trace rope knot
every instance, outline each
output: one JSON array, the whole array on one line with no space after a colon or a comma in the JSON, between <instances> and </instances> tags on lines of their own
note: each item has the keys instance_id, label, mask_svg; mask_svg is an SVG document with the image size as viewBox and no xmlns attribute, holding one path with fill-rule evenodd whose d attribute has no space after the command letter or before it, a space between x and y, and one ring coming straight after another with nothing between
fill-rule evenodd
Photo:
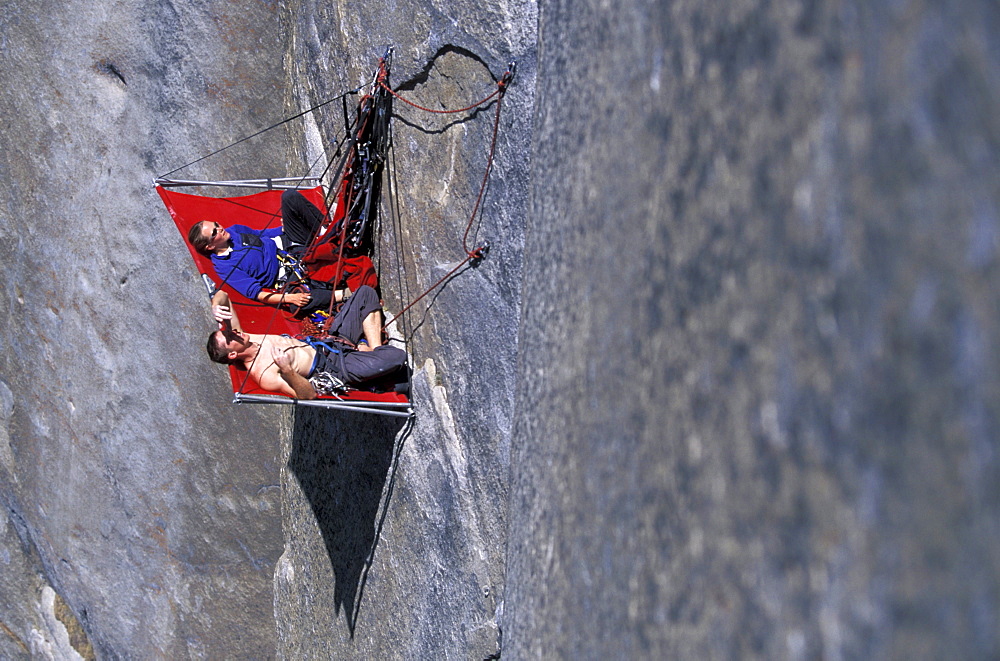
<instances>
[{"instance_id":1,"label":"rope knot","mask_svg":"<svg viewBox=\"0 0 1000 661\"><path fill-rule=\"evenodd\" d=\"M516 69L516 60L512 60L509 64L507 69L498 82L499 91L501 95L504 93L512 80Z\"/></svg>"},{"instance_id":2,"label":"rope knot","mask_svg":"<svg viewBox=\"0 0 1000 661\"><path fill-rule=\"evenodd\" d=\"M478 267L480 264L486 257L490 249L490 243L487 241L480 246L469 252L470 264L473 267Z\"/></svg>"}]
</instances>

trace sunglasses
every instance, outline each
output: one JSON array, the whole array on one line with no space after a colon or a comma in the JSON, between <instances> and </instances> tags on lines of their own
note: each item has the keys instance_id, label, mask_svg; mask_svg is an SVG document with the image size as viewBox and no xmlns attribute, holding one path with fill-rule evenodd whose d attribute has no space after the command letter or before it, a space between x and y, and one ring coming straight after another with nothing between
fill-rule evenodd
<instances>
[{"instance_id":1,"label":"sunglasses","mask_svg":"<svg viewBox=\"0 0 1000 661\"><path fill-rule=\"evenodd\" d=\"M216 222L211 233L210 240L214 240L220 231L221 230L221 226Z\"/></svg>"}]
</instances>

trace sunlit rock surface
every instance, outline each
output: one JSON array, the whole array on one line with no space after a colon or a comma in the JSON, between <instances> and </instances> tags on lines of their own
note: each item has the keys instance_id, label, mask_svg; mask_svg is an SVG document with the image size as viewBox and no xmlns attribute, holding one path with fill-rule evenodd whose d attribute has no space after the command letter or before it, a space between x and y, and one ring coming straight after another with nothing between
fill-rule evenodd
<instances>
[{"instance_id":1,"label":"sunlit rock surface","mask_svg":"<svg viewBox=\"0 0 1000 661\"><path fill-rule=\"evenodd\" d=\"M490 181L468 235L470 249L489 242L489 256L478 268L467 267L412 308L401 327L413 358L416 419L405 425L364 416L339 417L308 412L297 415L292 436L283 442L286 550L275 572L275 606L280 654L286 658L484 658L499 652L505 548L510 435L515 378L524 224L530 187L530 147L535 59L533 2L502 2L450 7L440 12L416 3L401 3L388 13L379 5L357 5L336 9L323 3L306 3L293 16L294 34L291 67L301 84L294 94L298 105L307 107L365 81L386 44L394 44L392 83L407 100L429 109L460 109L491 95L512 59L518 62L517 78L503 99ZM463 241L486 171L496 112L496 101L475 112L436 116L396 100L391 161L396 166L390 186L398 208L386 217L378 258L387 308L395 314L465 259ZM316 129L327 146L342 122L337 112L319 118Z\"/></svg>"},{"instance_id":2,"label":"sunlit rock surface","mask_svg":"<svg viewBox=\"0 0 1000 661\"><path fill-rule=\"evenodd\" d=\"M998 268L999 14L991 3L893 3L457 2L30 3L13 1L0 16L0 239L3 280L0 374L0 658L651 658L990 658L1000 655L998 537ZM468 242L491 244L489 257L417 305L401 327L413 359L415 420L230 405L226 375L203 357L210 322L203 288L150 181L241 137L362 84L388 44L395 45L393 86L426 108L456 108L487 96L513 58L519 67L500 114L496 161ZM492 133L495 105L459 116L434 116L397 102L392 157L398 214L386 214L378 256L387 308L394 313L463 260L462 234L476 204ZM336 105L182 169L177 176L219 178L300 174L332 150L343 112Z\"/></svg>"},{"instance_id":3,"label":"sunlit rock surface","mask_svg":"<svg viewBox=\"0 0 1000 661\"><path fill-rule=\"evenodd\" d=\"M45 587L60 594L101 658L249 657L276 646L272 599L273 566L282 552L279 456L280 415L230 406L223 373L206 366L203 346L210 327L202 289L151 186L153 177L258 127L259 117L283 113L283 38L277 7L255 2L185 4L13 2L3 7L0 105L4 119L0 157L0 260L4 265L0 375L4 383L4 430L0 445L0 496L5 518L0 586L5 611L0 614L0 657L21 659L38 633L53 643ZM284 151L259 156L283 165ZM32 578L18 578L18 566Z\"/></svg>"}]
</instances>

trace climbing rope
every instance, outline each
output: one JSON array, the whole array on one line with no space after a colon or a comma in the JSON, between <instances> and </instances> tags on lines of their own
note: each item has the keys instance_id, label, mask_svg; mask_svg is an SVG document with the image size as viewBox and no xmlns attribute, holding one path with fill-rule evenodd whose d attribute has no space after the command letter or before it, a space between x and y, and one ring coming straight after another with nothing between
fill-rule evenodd
<instances>
[{"instance_id":1,"label":"climbing rope","mask_svg":"<svg viewBox=\"0 0 1000 661\"><path fill-rule=\"evenodd\" d=\"M502 93L504 81L502 80L498 89L480 101L459 109L432 109L417 104L401 96L395 91L390 88L387 83L383 82L380 85L387 90L391 95L404 103L422 111L438 114L452 114L466 112L484 105L498 95Z\"/></svg>"},{"instance_id":2,"label":"climbing rope","mask_svg":"<svg viewBox=\"0 0 1000 661\"><path fill-rule=\"evenodd\" d=\"M469 239L473 224L482 212L482 204L494 162L503 97L514 75L514 61L497 83L497 89L481 100L465 107L451 110L431 109L410 101L388 86L388 71L392 51L390 47L381 61L375 75L367 84L322 102L166 173L164 178L338 100L343 102L345 119L345 136L328 162L320 178L326 177L337 161L331 180L338 182L336 189L329 186L324 200L326 209L320 223L322 229L336 229L317 239L320 229L309 244L310 250L332 240L337 240L335 277L331 282L335 290L343 275L345 250L349 240L356 249L367 231L374 231L378 221L379 209L377 203L380 186L377 180L390 149L395 160L391 124L391 99L397 99L416 109L433 114L454 114L480 109L495 100L496 108L485 172L462 238L463 260L409 304L383 326L383 330L394 323L420 301L467 265L484 259L489 250L489 242L470 248ZM388 187L390 208L398 220L398 201L393 194L399 190L391 172ZM353 121L348 118L347 97L368 88L359 101ZM251 363L237 392L244 392L259 353ZM270 335L280 306L267 322L263 335ZM290 286L287 282L280 290L282 302ZM272 213L266 225L270 227L280 214ZM329 314L333 320L334 294L331 298ZM397 249L401 249L401 236L397 236ZM400 277L400 294L406 286ZM264 304L251 302L254 307ZM397 266L402 269L402 258Z\"/></svg>"},{"instance_id":3,"label":"climbing rope","mask_svg":"<svg viewBox=\"0 0 1000 661\"><path fill-rule=\"evenodd\" d=\"M515 71L515 63L511 62L507 70L497 83L497 90L478 103L459 110L436 110L428 109L408 101L390 89L393 96L416 108L434 113L447 113L468 111L479 107L495 98L497 99L491 141L485 170L474 207L471 213L463 235L462 246L466 256L461 262L407 305L383 326L383 330L394 322L435 289L445 282L467 264L483 260L490 248L488 241L471 250L468 246L468 237L475 219L478 215L494 160L503 97Z\"/></svg>"}]
</instances>

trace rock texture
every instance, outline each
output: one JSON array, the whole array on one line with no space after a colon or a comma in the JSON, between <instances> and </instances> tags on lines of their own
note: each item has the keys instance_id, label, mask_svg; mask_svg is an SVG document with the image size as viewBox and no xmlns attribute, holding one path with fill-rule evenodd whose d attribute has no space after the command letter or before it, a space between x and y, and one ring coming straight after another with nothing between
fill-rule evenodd
<instances>
[{"instance_id":1,"label":"rock texture","mask_svg":"<svg viewBox=\"0 0 1000 661\"><path fill-rule=\"evenodd\" d=\"M991 3L819 3L555 2L540 5L538 88L512 468L503 658L987 658L998 654L998 385L998 160L1000 52L995 47L1000 15Z\"/></svg>"},{"instance_id":2,"label":"rock texture","mask_svg":"<svg viewBox=\"0 0 1000 661\"><path fill-rule=\"evenodd\" d=\"M0 594L4 595L0 649L12 659L46 655L32 640L55 641L47 613L59 602L45 590L60 594L101 658L249 658L276 647L271 588L273 566L281 552L279 451L280 417L253 409L232 411L221 372L206 367L202 346L210 329L203 292L153 191L152 177L258 126L258 117L283 113L282 42L277 7L251 1L184 5L164 3L7 3L2 20L2 113L0 259L4 265L0 359L4 411L0 455L0 494L4 517ZM283 152L259 157L283 165Z\"/></svg>"},{"instance_id":3,"label":"rock texture","mask_svg":"<svg viewBox=\"0 0 1000 661\"><path fill-rule=\"evenodd\" d=\"M8 3L1 18L0 255L6 271L0 299L0 569L0 658L623 658L990 658L999 655L998 491L998 206L1000 15L991 3L727 2L487 1L139 3ZM150 180L276 121L361 84L388 43L395 46L393 85L421 106L450 109L485 97L512 58L519 74L504 100L493 173L468 241L491 243L490 255L417 305L397 331L410 339L417 417L407 420L229 405L224 374L202 356L209 323L203 290ZM486 164L495 106L457 116L432 116L397 102L392 157L396 213L386 209L378 259L389 310L395 312L463 259L462 239ZM182 169L191 178L295 175L331 151L342 119L334 107Z\"/></svg>"},{"instance_id":4,"label":"rock texture","mask_svg":"<svg viewBox=\"0 0 1000 661\"><path fill-rule=\"evenodd\" d=\"M499 651L506 529L507 475L516 362L524 217L526 213L534 78L534 3L503 2L428 11L424 5L401 3L388 13L382 5L304 3L290 14L294 35L290 66L303 85L295 90L296 105L306 107L366 80L386 44L394 44L393 84L407 100L434 109L459 109L490 95L511 60L518 60L517 81L504 97L491 179L468 236L469 248L490 242L489 256L477 269L468 266L413 308L400 324L416 369L413 398L419 413L404 427L365 416L340 417L298 413L294 432L284 447L287 469L284 477L286 550L274 574L279 654L285 658L485 658ZM389 311L397 312L466 258L462 240L485 173L495 117L495 102L476 112L436 116L396 101L392 157L395 213L386 213L378 263ZM329 146L341 121L336 114L320 118L315 129Z\"/></svg>"},{"instance_id":5,"label":"rock texture","mask_svg":"<svg viewBox=\"0 0 1000 661\"><path fill-rule=\"evenodd\" d=\"M246 3L142 6L13 6L4 18L4 116L17 118L17 130L4 135L4 263L10 265L3 304L8 326L2 349L9 442L2 445L6 552L17 571L3 574L10 611L1 618L11 655L25 654L36 631L52 640L43 606L49 590L62 594L101 657L256 658L341 655L486 656L498 650L497 598L502 588L507 466L529 150L535 10L529 2L427 14L422 6L356 9L317 3ZM492 93L508 61L518 57L526 74L506 100L492 181L469 239L493 244L488 268L467 269L417 309L407 326L423 414L408 430L363 416L353 419L228 405L222 373L205 362L202 348L209 325L200 284L150 185L151 180L273 121L360 84L387 43L397 44L395 82L420 103L455 108ZM425 289L464 257L461 238L486 166L494 106L441 121L401 110L395 141L401 214L385 230L382 272L398 274L386 288L389 308ZM178 177L213 178L299 174L338 137L339 108L181 168ZM392 574L370 571L374 550L400 547ZM409 622L412 637L379 625L386 616ZM498 19L512 28L503 39L492 33ZM426 554L399 541L425 539ZM419 459L401 453L406 445L422 449ZM389 508L391 493L411 508ZM285 537L281 535L279 503L285 505ZM457 591L453 571L465 576Z\"/></svg>"}]
</instances>

